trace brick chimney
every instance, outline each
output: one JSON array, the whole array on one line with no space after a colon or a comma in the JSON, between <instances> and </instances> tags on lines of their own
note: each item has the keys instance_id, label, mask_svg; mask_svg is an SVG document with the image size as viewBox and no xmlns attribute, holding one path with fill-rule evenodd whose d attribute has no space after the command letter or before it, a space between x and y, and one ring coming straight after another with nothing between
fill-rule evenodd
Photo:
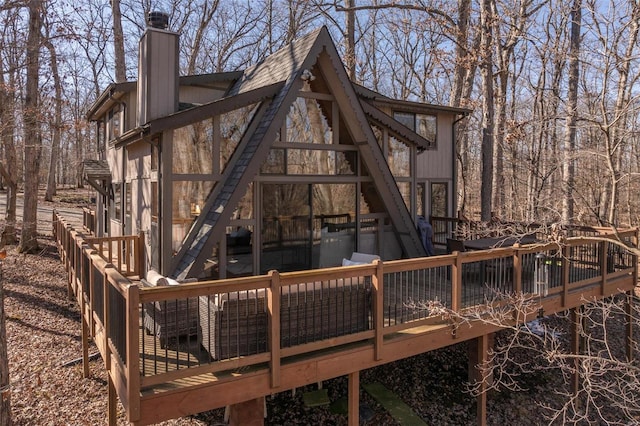
<instances>
[{"instance_id":1,"label":"brick chimney","mask_svg":"<svg viewBox=\"0 0 640 426\"><path fill-rule=\"evenodd\" d=\"M139 42L139 54L137 100L137 125L143 125L156 118L162 117L177 111L179 98L178 91L179 65L178 61L179 55L179 34L167 30L168 24L168 14L161 12L149 12L147 19L147 27Z\"/></svg>"}]
</instances>

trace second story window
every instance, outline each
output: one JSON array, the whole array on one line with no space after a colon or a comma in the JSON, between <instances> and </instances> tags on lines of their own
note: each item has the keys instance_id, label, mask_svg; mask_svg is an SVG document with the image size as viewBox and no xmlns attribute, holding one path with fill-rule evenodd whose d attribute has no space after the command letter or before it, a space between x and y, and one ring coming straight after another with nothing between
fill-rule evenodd
<instances>
[{"instance_id":1,"label":"second story window","mask_svg":"<svg viewBox=\"0 0 640 426\"><path fill-rule=\"evenodd\" d=\"M122 109L120 105L116 105L111 109L109 113L108 125L109 141L117 138L121 135L122 131Z\"/></svg>"},{"instance_id":2,"label":"second story window","mask_svg":"<svg viewBox=\"0 0 640 426\"><path fill-rule=\"evenodd\" d=\"M396 111L393 115L394 119L415 132L430 142L432 148L436 148L437 126L437 116L429 114L418 114L407 112L402 112Z\"/></svg>"},{"instance_id":3,"label":"second story window","mask_svg":"<svg viewBox=\"0 0 640 426\"><path fill-rule=\"evenodd\" d=\"M99 120L98 122L97 120L97 140L98 138L97 151L100 152L104 152L106 148L106 144L105 123L103 120Z\"/></svg>"}]
</instances>

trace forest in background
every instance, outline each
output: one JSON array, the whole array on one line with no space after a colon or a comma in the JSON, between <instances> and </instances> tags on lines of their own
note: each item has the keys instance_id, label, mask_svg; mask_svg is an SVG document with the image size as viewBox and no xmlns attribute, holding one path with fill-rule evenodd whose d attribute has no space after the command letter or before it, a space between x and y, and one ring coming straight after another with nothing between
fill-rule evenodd
<instances>
[{"instance_id":1,"label":"forest in background","mask_svg":"<svg viewBox=\"0 0 640 426\"><path fill-rule=\"evenodd\" d=\"M3 186L25 191L25 216L33 205L26 201L38 186L47 185L47 197L54 195L56 185L83 186L81 160L96 157L95 127L84 119L86 110L109 83L136 79L138 40L144 30L146 13L156 9L170 14L169 29L181 34L181 75L241 70L256 63L292 40L326 24L353 81L390 97L473 109L472 115L458 123L458 209L470 218L490 219L492 215L511 220L627 225L638 224L640 156L638 148L639 29L640 5L634 0L574 0L567 2L556 0L461 0L454 2L443 0L388 1L384 0L175 0L171 1L93 0L83 3L66 0L8 0L0 8L1 25L0 52L0 161ZM23 237L31 219L24 217ZM15 220L5 216L8 225Z\"/></svg>"}]
</instances>

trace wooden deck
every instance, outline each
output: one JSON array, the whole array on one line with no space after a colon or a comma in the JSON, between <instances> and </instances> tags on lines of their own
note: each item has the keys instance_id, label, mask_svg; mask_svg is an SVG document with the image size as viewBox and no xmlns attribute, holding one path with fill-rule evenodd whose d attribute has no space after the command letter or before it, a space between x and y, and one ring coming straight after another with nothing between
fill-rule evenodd
<instances>
[{"instance_id":1,"label":"wooden deck","mask_svg":"<svg viewBox=\"0 0 640 426\"><path fill-rule=\"evenodd\" d=\"M637 261L606 236L571 240L564 245L541 244L346 267L269 275L150 288L138 285L133 274L128 279L80 233L66 224L62 218L54 215L54 232L69 275L69 289L82 308L83 344L93 337L109 371L110 395L119 397L132 424L148 424L242 402L343 375L356 379L359 371L464 341L485 337L501 327L479 321L458 321L468 311L487 303L508 303L508 298L498 302L497 297L512 294L529 294L528 316L520 317L520 321L577 307L589 301L631 291L637 283ZM145 323L151 306L182 308L196 331L180 332L179 317L169 317L175 324L170 335L159 338L152 325L159 323L158 313ZM536 255L546 255L547 281L546 294L538 294L534 279ZM637 246L638 230L619 233L624 242ZM293 320L305 332L302 336L287 327ZM222 339L216 351L202 339ZM134 253L132 267L125 270L140 271ZM349 317L354 309L367 317ZM432 307L415 308L419 301ZM314 318L322 319L317 324L310 322Z\"/></svg>"}]
</instances>

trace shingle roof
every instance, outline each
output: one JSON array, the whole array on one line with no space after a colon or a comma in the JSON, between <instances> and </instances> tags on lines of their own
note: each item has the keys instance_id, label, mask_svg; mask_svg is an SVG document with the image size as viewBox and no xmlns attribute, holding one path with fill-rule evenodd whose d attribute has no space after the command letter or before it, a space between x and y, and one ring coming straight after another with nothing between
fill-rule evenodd
<instances>
[{"instance_id":1,"label":"shingle roof","mask_svg":"<svg viewBox=\"0 0 640 426\"><path fill-rule=\"evenodd\" d=\"M106 160L85 160L82 162L83 168L83 172L85 176L89 179L111 179L111 173L108 164Z\"/></svg>"},{"instance_id":2,"label":"shingle roof","mask_svg":"<svg viewBox=\"0 0 640 426\"><path fill-rule=\"evenodd\" d=\"M229 91L230 96L246 92L263 86L272 84L276 82L285 81L300 71L303 63L308 57L310 50L316 42L319 36L326 28L321 26L321 28L299 39L295 40L280 50L271 55L261 62L245 70L242 76Z\"/></svg>"}]
</instances>

